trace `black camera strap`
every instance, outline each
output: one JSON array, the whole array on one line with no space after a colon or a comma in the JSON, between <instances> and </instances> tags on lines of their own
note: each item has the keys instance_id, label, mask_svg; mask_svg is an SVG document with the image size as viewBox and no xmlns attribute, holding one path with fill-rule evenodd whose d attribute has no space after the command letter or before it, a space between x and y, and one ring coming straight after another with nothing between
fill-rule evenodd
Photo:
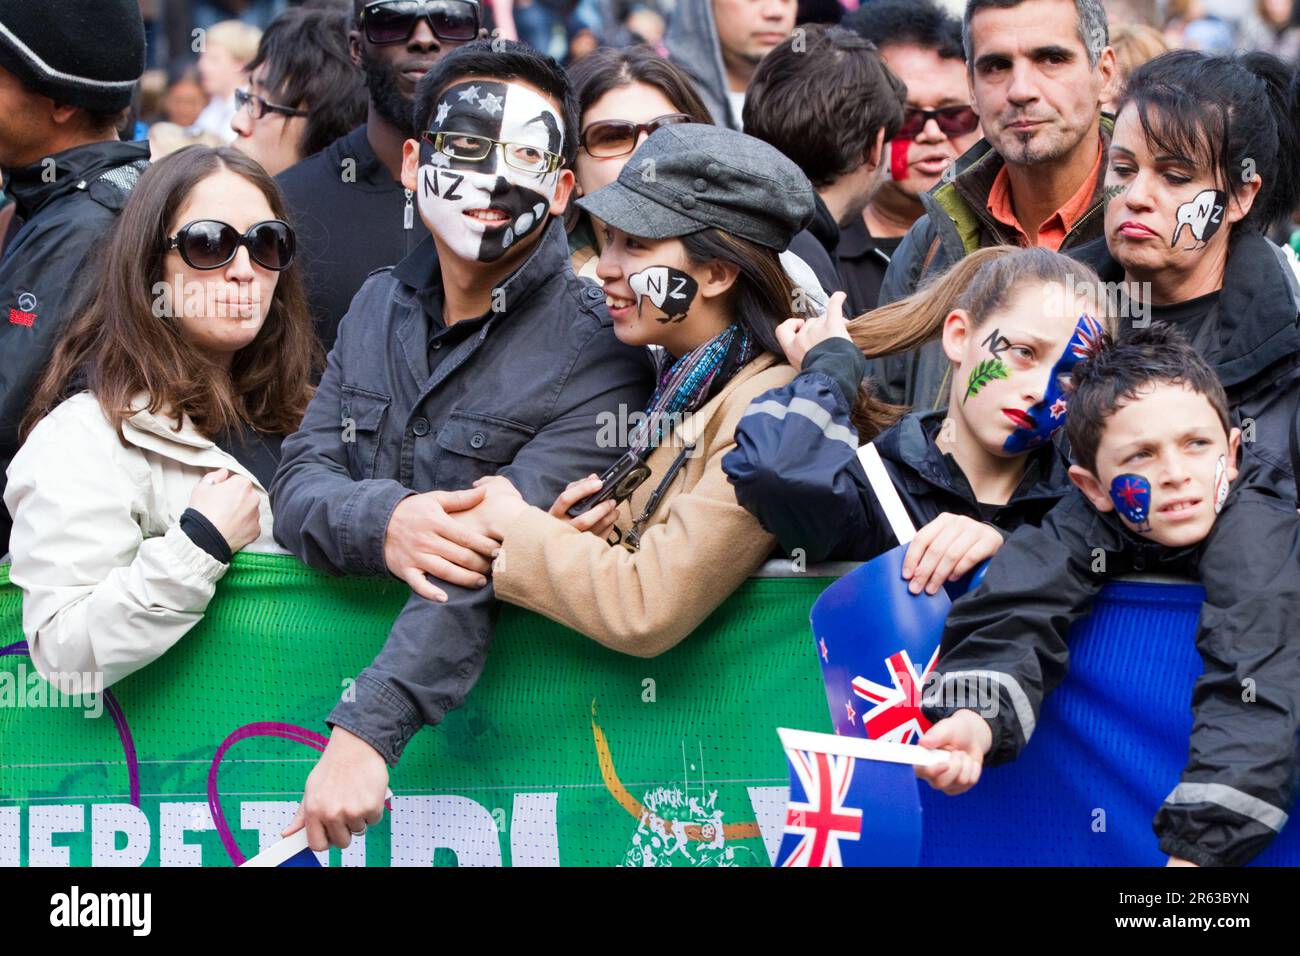
<instances>
[{"instance_id":1,"label":"black camera strap","mask_svg":"<svg viewBox=\"0 0 1300 956\"><path fill-rule=\"evenodd\" d=\"M636 517L630 530L622 539L622 545L633 552L639 550L641 529L655 512L669 486L695 448L696 442L689 442L674 459L664 476L653 490L640 514Z\"/></svg>"}]
</instances>

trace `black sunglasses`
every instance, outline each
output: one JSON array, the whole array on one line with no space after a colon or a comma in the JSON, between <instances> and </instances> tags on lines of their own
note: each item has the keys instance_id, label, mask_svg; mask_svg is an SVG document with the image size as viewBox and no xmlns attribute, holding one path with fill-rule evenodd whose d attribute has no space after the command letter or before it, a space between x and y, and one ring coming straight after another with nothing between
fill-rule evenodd
<instances>
[{"instance_id":1,"label":"black sunglasses","mask_svg":"<svg viewBox=\"0 0 1300 956\"><path fill-rule=\"evenodd\" d=\"M591 156L597 158L612 158L633 152L641 132L652 134L663 126L692 122L687 114L673 113L657 117L646 123L639 124L621 120L602 120L591 123L581 132L580 145Z\"/></svg>"},{"instance_id":2,"label":"black sunglasses","mask_svg":"<svg viewBox=\"0 0 1300 956\"><path fill-rule=\"evenodd\" d=\"M479 4L470 0L380 0L366 6L362 11L360 19L367 40L372 44L381 45L405 42L411 37L420 19L425 19L438 39L446 41L468 41L476 38L480 28Z\"/></svg>"},{"instance_id":3,"label":"black sunglasses","mask_svg":"<svg viewBox=\"0 0 1300 956\"><path fill-rule=\"evenodd\" d=\"M979 126L979 118L969 105L957 105L934 110L925 110L917 108L909 108L905 110L903 122L897 135L899 138L913 139L920 134L929 120L934 119L942 132L948 137L969 134Z\"/></svg>"},{"instance_id":4,"label":"black sunglasses","mask_svg":"<svg viewBox=\"0 0 1300 956\"><path fill-rule=\"evenodd\" d=\"M185 262L194 269L211 270L220 268L232 262L241 246L246 246L253 261L269 270L282 271L290 266L295 255L296 239L292 227L282 220L269 220L256 223L242 236L232 225L214 220L197 220L184 225L176 235L167 239L165 250L177 249Z\"/></svg>"}]
</instances>

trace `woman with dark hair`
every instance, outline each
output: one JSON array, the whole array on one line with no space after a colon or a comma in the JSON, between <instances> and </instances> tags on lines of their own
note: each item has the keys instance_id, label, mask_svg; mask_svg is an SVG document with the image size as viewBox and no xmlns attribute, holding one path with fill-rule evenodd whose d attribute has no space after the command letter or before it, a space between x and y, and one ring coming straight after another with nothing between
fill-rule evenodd
<instances>
[{"instance_id":1,"label":"woman with dark hair","mask_svg":"<svg viewBox=\"0 0 1300 956\"><path fill-rule=\"evenodd\" d=\"M311 396L310 375L319 352L293 256L295 242L278 189L258 164L234 149L194 146L165 157L143 174L106 242L93 285L40 379L22 426L4 497L13 518L11 580L23 591L23 626L36 667L55 685L66 674L100 673L105 687L159 657L199 622L233 554L242 549L275 550L268 493L283 436L294 432Z\"/></svg>"},{"instance_id":2,"label":"woman with dark hair","mask_svg":"<svg viewBox=\"0 0 1300 956\"><path fill-rule=\"evenodd\" d=\"M348 46L349 15L338 10L290 9L278 16L262 34L256 56L247 66L248 87L236 92L237 111L230 125L239 136L233 145L260 162L272 177L308 156L313 155L362 124L366 120L367 98L363 73L351 62Z\"/></svg>"},{"instance_id":3,"label":"woman with dark hair","mask_svg":"<svg viewBox=\"0 0 1300 956\"><path fill-rule=\"evenodd\" d=\"M1177 326L1219 375L1244 438L1243 473L1289 500L1296 498L1289 437L1300 391L1300 333L1295 279L1280 249L1264 233L1295 208L1300 192L1300 78L1275 57L1258 53L1215 57L1192 51L1174 51L1136 68L1120 101L1107 161L1104 239L1079 247L1075 255L1093 265L1104 280L1124 280L1124 289L1142 289L1139 300L1119 303L1119 317L1161 320Z\"/></svg>"},{"instance_id":4,"label":"woman with dark hair","mask_svg":"<svg viewBox=\"0 0 1300 956\"><path fill-rule=\"evenodd\" d=\"M712 124L711 116L687 74L646 45L601 49L583 58L568 71L579 101L580 148L574 164L577 197L591 194L615 181L634 152L657 127L680 123ZM571 203L567 219L574 272L596 280L596 264L602 238L587 214Z\"/></svg>"},{"instance_id":5,"label":"woman with dark hair","mask_svg":"<svg viewBox=\"0 0 1300 956\"><path fill-rule=\"evenodd\" d=\"M599 263L616 335L624 343L657 347L658 384L645 411L602 424L602 439L630 450L601 479L593 475L571 483L548 511L528 505L504 477L480 479L486 498L463 519L503 545L493 569L496 597L541 613L618 651L646 657L663 652L687 636L768 557L775 541L738 502L720 467L741 417L755 395L788 382L794 371L786 364L774 330L788 315L792 288L778 255L813 215L813 188L795 165L768 144L734 131L691 123L663 127L650 136L637 154L656 163L652 183L630 163L612 185L579 201L605 232Z\"/></svg>"}]
</instances>

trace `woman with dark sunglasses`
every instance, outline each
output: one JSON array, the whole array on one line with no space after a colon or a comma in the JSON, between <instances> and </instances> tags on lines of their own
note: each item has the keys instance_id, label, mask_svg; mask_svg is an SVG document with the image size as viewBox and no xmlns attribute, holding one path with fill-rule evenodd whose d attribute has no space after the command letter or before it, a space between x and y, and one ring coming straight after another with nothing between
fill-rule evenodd
<instances>
[{"instance_id":1,"label":"woman with dark sunglasses","mask_svg":"<svg viewBox=\"0 0 1300 956\"><path fill-rule=\"evenodd\" d=\"M193 146L160 160L142 176L102 251L94 281L40 380L19 434L23 442L10 468L5 502L13 516L11 580L23 590L23 626L36 667L58 687L63 675L91 673L107 686L162 655L199 622L236 550L275 550L268 492L283 436L295 430L311 396L309 381L319 350L293 260L295 242L278 189L258 164L234 149Z\"/></svg>"},{"instance_id":2,"label":"woman with dark sunglasses","mask_svg":"<svg viewBox=\"0 0 1300 956\"><path fill-rule=\"evenodd\" d=\"M637 147L659 126L681 123L712 124L711 116L686 73L645 45L622 48L604 48L584 57L568 72L579 99L580 147L574 166L576 183L575 198L589 195L615 181ZM601 229L572 201L567 215L572 263L576 273L599 282L595 267L601 246Z\"/></svg>"}]
</instances>

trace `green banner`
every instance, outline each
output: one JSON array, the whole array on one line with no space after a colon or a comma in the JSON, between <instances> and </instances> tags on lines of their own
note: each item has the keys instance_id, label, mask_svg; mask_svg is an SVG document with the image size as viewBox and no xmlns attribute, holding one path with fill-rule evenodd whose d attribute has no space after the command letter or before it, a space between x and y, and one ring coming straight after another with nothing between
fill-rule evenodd
<instances>
[{"instance_id":1,"label":"green banner","mask_svg":"<svg viewBox=\"0 0 1300 956\"><path fill-rule=\"evenodd\" d=\"M788 772L775 727L830 731L821 674L808 635L808 612L826 577L752 578L679 647L651 661L617 654L540 616L504 607L482 678L464 706L414 738L391 777L392 812L345 851L330 851L330 865L767 865L780 836ZM409 591L388 578L334 578L311 570L289 557L239 553L202 622L162 658L101 694L63 697L43 681L17 647L0 658L0 865L228 865L272 845L292 815L327 728L322 718L374 656ZM0 647L22 642L20 594L0 566Z\"/></svg>"}]
</instances>

